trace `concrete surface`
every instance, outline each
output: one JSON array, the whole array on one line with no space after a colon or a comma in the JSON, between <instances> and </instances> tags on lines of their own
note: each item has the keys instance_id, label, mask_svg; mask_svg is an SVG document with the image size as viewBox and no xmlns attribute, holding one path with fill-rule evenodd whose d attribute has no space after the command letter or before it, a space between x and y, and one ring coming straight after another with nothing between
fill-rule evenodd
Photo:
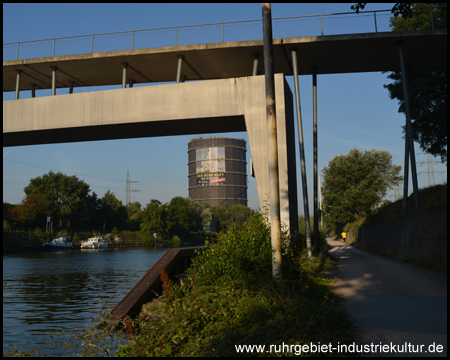
<instances>
[{"instance_id":1,"label":"concrete surface","mask_svg":"<svg viewBox=\"0 0 450 360\"><path fill-rule=\"evenodd\" d=\"M213 133L247 131L260 205L264 206L269 197L268 132L266 113L265 76L249 76L249 77L146 86L13 100L3 102L3 146L14 146L114 139ZM275 80L280 186L281 220L288 226L297 224L297 202L294 118L293 113L292 94L282 74L275 74Z\"/></svg>"},{"instance_id":2,"label":"concrete surface","mask_svg":"<svg viewBox=\"0 0 450 360\"><path fill-rule=\"evenodd\" d=\"M178 56L182 54L185 58L180 75L188 80L201 80L243 77L252 75L254 53L260 54L257 74L264 74L263 40L245 41L174 46L70 55L3 61L3 91L16 91L16 70L22 70L20 90L32 90L32 84L36 84L36 89L50 89L52 85L52 67L57 67L56 88L68 88L72 80L76 86L122 85L123 63L129 63L126 82L145 83L176 81ZM403 42L406 64L417 68L447 68L447 29L420 31L368 33L321 36L298 37L273 40L274 62L274 73L293 74L290 48L294 47L298 48L298 75L312 74L312 69L316 66L318 74L400 70L398 42Z\"/></svg>"},{"instance_id":3,"label":"concrete surface","mask_svg":"<svg viewBox=\"0 0 450 360\"><path fill-rule=\"evenodd\" d=\"M423 345L423 352L363 354L369 356L447 356L447 280L445 276L422 269L406 263L367 252L335 240L327 239L328 243L331 247L330 253L336 257L338 269L327 274L337 280L333 287L334 291L344 297L343 304L353 319L357 328L358 344L391 344L404 345L405 343L415 345ZM434 343L442 345L444 351L440 353L431 353L427 348Z\"/></svg>"}]
</instances>

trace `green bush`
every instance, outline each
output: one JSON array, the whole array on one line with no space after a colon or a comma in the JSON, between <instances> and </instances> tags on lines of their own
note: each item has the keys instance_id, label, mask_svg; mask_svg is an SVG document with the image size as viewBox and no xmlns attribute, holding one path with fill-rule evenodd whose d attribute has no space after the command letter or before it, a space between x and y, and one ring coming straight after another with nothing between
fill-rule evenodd
<instances>
[{"instance_id":1,"label":"green bush","mask_svg":"<svg viewBox=\"0 0 450 360\"><path fill-rule=\"evenodd\" d=\"M174 247L180 247L181 245L181 240L179 236L175 235L173 235L171 242L171 246Z\"/></svg>"},{"instance_id":2,"label":"green bush","mask_svg":"<svg viewBox=\"0 0 450 360\"><path fill-rule=\"evenodd\" d=\"M320 275L332 267L332 260L321 257L308 259L285 249L282 268L282 280L276 281L272 278L271 269L272 252L269 227L261 214L254 215L241 227L232 227L222 233L209 245L209 249L196 255L186 275L191 281L179 286L162 273L163 294L143 307L138 320L126 328L131 336L127 345L121 346L115 356L237 356L235 345L250 344L286 344L293 345L315 343L346 343L353 341L352 328L342 308L338 307L338 299L329 289L326 280ZM265 352L257 355L281 356L282 352L269 354Z\"/></svg>"},{"instance_id":3,"label":"green bush","mask_svg":"<svg viewBox=\"0 0 450 360\"><path fill-rule=\"evenodd\" d=\"M44 237L44 233L43 232L40 228L36 228L33 232L30 232L29 237L30 235L30 240L35 241L42 241Z\"/></svg>"},{"instance_id":4,"label":"green bush","mask_svg":"<svg viewBox=\"0 0 450 360\"><path fill-rule=\"evenodd\" d=\"M256 214L247 220L243 226L239 227L235 226L231 227L225 232L219 233L216 239L209 244L209 249L198 254L193 260L190 271L193 283L210 286L225 283L232 283L238 280L247 279L254 279L271 273L272 253L270 233L270 228L268 227L261 214Z\"/></svg>"}]
</instances>

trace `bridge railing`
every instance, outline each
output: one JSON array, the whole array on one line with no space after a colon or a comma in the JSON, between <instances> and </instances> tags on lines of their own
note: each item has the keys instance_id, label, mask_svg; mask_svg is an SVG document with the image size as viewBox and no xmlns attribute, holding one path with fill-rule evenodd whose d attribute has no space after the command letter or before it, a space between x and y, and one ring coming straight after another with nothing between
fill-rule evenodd
<instances>
[{"instance_id":1,"label":"bridge railing","mask_svg":"<svg viewBox=\"0 0 450 360\"><path fill-rule=\"evenodd\" d=\"M8 43L3 44L3 61L54 56L100 52L196 44L225 42L262 39L262 19L255 20L248 20L190 25L186 25L105 33ZM357 14L353 12L273 18L273 38L281 38L307 36L318 36L343 34L381 32L390 31L389 24L391 16L391 10L378 10L376 11L362 11ZM431 22L433 28L433 8L429 7Z\"/></svg>"}]
</instances>

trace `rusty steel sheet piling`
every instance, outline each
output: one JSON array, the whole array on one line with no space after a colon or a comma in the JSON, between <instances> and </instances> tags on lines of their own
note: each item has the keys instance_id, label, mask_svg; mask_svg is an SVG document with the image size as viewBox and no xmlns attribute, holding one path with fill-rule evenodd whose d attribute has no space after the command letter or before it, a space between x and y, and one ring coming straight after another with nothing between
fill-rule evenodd
<instances>
[{"instance_id":1,"label":"rusty steel sheet piling","mask_svg":"<svg viewBox=\"0 0 450 360\"><path fill-rule=\"evenodd\" d=\"M201 247L170 248L159 260L126 295L111 312L110 317L114 319L123 319L125 316L134 317L139 314L142 305L161 295L162 291L161 271L164 269L171 280L175 280L176 276L182 274L189 266L192 258L196 256L196 249L205 249L209 248L205 246Z\"/></svg>"}]
</instances>

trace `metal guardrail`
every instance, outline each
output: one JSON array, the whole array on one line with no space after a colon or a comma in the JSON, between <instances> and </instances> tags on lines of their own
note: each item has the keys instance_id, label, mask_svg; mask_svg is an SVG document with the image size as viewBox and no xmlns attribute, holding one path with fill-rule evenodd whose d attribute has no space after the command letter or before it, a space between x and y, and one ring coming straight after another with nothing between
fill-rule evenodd
<instances>
[{"instance_id":1,"label":"metal guardrail","mask_svg":"<svg viewBox=\"0 0 450 360\"><path fill-rule=\"evenodd\" d=\"M153 34L157 32L175 31L175 46L179 46L179 36L180 30L210 27L221 27L221 42L225 42L225 27L249 24L258 22L262 23L262 19L256 19L254 20L247 20L224 22L190 25L185 25L135 30L105 33L55 38L7 43L3 43L3 55L5 61L5 47L16 47L16 60L19 60L19 50L21 45L38 43L51 42L52 46L52 56L57 56L56 51L56 44L65 41L85 39L90 39L90 53L99 52L94 50L94 40L104 37L111 36L131 35L131 49L136 49L135 38L139 33L150 32ZM274 37L276 35L278 26L283 22L294 21L320 20L320 36L324 36L324 18L350 18L357 19L365 16L373 17L373 32L379 32L379 24L377 20L377 15L391 13L391 10L377 10L375 11L360 11L358 15L354 12L349 12L329 14L308 15L273 18ZM430 6L430 13L432 28L434 30L433 15L433 8ZM122 50L129 50L130 46L126 45ZM429 9L427 8L418 8L414 10ZM79 53L63 54L64 55L71 55ZM278 37L293 37L291 36L276 36ZM103 51L115 51L113 50L100 50ZM145 48L149 46L142 46L141 48ZM173 44L163 46L173 46ZM42 56L32 56L36 58ZM262 31L262 24L260 30Z\"/></svg>"}]
</instances>

